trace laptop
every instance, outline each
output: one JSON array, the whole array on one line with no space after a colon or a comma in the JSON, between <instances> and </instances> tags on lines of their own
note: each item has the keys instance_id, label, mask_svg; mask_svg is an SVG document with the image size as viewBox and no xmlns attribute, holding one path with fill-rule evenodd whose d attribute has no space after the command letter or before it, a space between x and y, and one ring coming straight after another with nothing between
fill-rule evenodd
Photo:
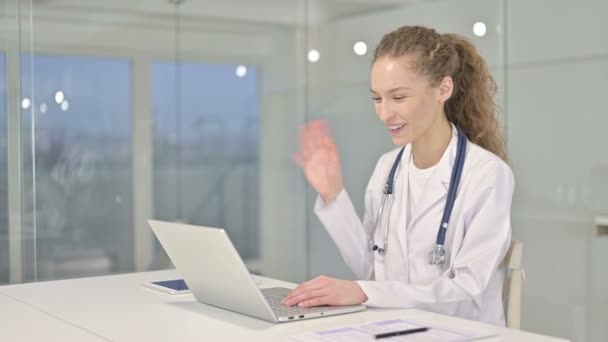
<instances>
[{"instance_id":1,"label":"laptop","mask_svg":"<svg viewBox=\"0 0 608 342\"><path fill-rule=\"evenodd\" d=\"M341 306L325 306L309 308L291 307L284 306L279 302L292 290L279 287L259 289L224 229L153 220L148 220L149 224L164 249L180 274L185 280L197 301L206 304L276 323L293 321L348 313L360 311L365 309L365 305Z\"/></svg>"}]
</instances>

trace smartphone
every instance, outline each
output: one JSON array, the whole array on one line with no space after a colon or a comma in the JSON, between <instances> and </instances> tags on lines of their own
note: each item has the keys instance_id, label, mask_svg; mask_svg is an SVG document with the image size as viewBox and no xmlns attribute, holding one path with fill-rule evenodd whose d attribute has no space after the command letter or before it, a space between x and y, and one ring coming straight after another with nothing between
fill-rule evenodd
<instances>
[{"instance_id":1,"label":"smartphone","mask_svg":"<svg viewBox=\"0 0 608 342\"><path fill-rule=\"evenodd\" d=\"M191 292L189 288L183 279L174 279L170 280L158 281L142 283L142 286L170 294L183 294Z\"/></svg>"}]
</instances>

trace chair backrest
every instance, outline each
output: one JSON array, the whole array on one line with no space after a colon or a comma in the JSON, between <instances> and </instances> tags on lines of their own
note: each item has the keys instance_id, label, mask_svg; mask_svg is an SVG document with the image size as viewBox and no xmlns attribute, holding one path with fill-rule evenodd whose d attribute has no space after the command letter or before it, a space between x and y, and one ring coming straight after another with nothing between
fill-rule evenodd
<instances>
[{"instance_id":1,"label":"chair backrest","mask_svg":"<svg viewBox=\"0 0 608 342\"><path fill-rule=\"evenodd\" d=\"M506 324L508 328L520 329L521 312L522 290L525 274L523 268L523 242L519 241L513 240L504 261L505 263L507 274L505 278L505 282L503 292L503 303L505 303L506 309Z\"/></svg>"}]
</instances>

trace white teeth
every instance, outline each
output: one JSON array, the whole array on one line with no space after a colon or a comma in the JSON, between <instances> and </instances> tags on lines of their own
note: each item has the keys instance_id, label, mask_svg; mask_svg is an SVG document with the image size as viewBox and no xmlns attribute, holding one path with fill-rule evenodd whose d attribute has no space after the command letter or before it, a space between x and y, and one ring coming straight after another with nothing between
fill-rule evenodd
<instances>
[{"instance_id":1,"label":"white teeth","mask_svg":"<svg viewBox=\"0 0 608 342\"><path fill-rule=\"evenodd\" d=\"M399 124L401 125L391 125L387 126L390 128L388 129L395 130L399 129L404 126L404 124Z\"/></svg>"}]
</instances>

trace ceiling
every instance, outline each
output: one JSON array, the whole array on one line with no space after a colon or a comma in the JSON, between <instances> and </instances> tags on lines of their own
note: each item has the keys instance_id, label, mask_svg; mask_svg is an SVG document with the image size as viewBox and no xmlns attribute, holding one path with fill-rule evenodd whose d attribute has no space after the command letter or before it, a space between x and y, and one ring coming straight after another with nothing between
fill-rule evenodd
<instances>
[{"instance_id":1,"label":"ceiling","mask_svg":"<svg viewBox=\"0 0 608 342\"><path fill-rule=\"evenodd\" d=\"M432 0L128 0L107 0L103 1L91 0L31 0L21 2L23 7L32 6L34 14L42 14L46 11L60 12L69 17L89 18L94 19L95 16L106 16L113 13L119 15L138 15L171 16L177 13L190 18L200 18L200 20L225 20L243 22L254 22L267 24L294 25L306 23L314 25L371 13Z\"/></svg>"}]
</instances>

